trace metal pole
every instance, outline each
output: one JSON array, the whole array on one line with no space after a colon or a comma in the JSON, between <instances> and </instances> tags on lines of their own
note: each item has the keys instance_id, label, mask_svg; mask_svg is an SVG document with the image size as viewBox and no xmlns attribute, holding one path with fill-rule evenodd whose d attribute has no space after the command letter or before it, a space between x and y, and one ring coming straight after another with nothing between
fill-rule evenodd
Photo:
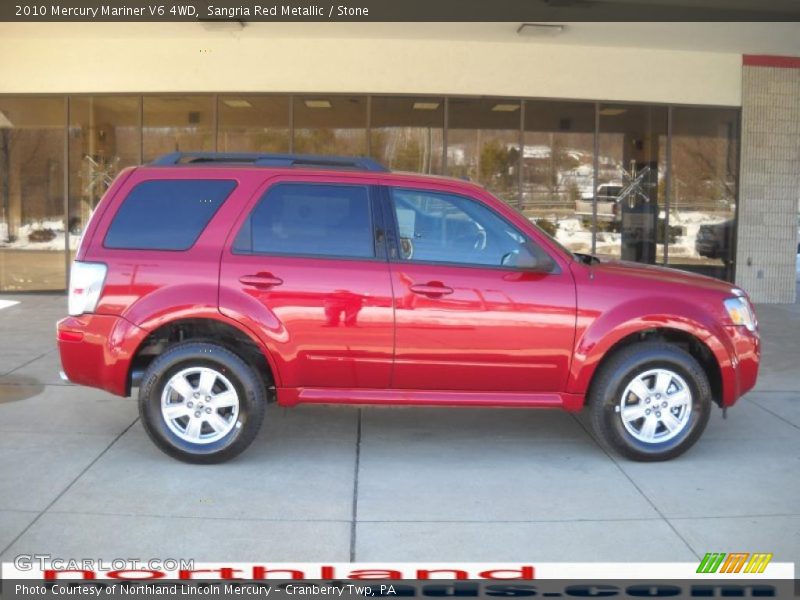
<instances>
[{"instance_id":1,"label":"metal pole","mask_svg":"<svg viewBox=\"0 0 800 600\"><path fill-rule=\"evenodd\" d=\"M69 192L70 178L69 173L70 169L69 160L69 129L70 107L69 96L65 96L64 103L65 120L64 131L63 166L64 179L63 184L64 188L63 195L64 226L65 242L64 254L65 266L65 289L69 288L70 269L71 263L69 242L70 230L69 223L70 219L69 212Z\"/></svg>"},{"instance_id":2,"label":"metal pole","mask_svg":"<svg viewBox=\"0 0 800 600\"><path fill-rule=\"evenodd\" d=\"M518 173L518 207L521 212L524 208L524 198L523 194L524 178L523 174L524 162L525 134L525 101L521 99L520 102L520 119L519 142Z\"/></svg>"},{"instance_id":3,"label":"metal pole","mask_svg":"<svg viewBox=\"0 0 800 600\"><path fill-rule=\"evenodd\" d=\"M670 221L671 199L672 187L671 183L672 179L672 138L673 116L673 107L669 105L667 116L667 135L666 158L666 165L665 204L664 238L663 261L663 265L669 265L669 259Z\"/></svg>"},{"instance_id":4,"label":"metal pole","mask_svg":"<svg viewBox=\"0 0 800 600\"><path fill-rule=\"evenodd\" d=\"M289 153L294 153L294 135L295 131L294 114L294 95L289 94L289 100Z\"/></svg>"},{"instance_id":5,"label":"metal pole","mask_svg":"<svg viewBox=\"0 0 800 600\"><path fill-rule=\"evenodd\" d=\"M599 102L595 102L595 113L593 159L593 176L592 199L592 233L591 254L596 254L597 220L597 193L599 177L598 173L599 169L599 150L600 106Z\"/></svg>"},{"instance_id":6,"label":"metal pole","mask_svg":"<svg viewBox=\"0 0 800 600\"><path fill-rule=\"evenodd\" d=\"M372 96L367 94L366 105L366 156L372 157L371 149L371 126L372 104Z\"/></svg>"},{"instance_id":7,"label":"metal pole","mask_svg":"<svg viewBox=\"0 0 800 600\"><path fill-rule=\"evenodd\" d=\"M212 111L212 128L213 140L212 147L214 152L218 152L219 121L219 101L218 94L213 94L212 99L213 104Z\"/></svg>"},{"instance_id":8,"label":"metal pole","mask_svg":"<svg viewBox=\"0 0 800 600\"><path fill-rule=\"evenodd\" d=\"M443 132L442 164L442 174L447 176L448 170L448 151L448 139L449 117L449 97L444 97Z\"/></svg>"}]
</instances>

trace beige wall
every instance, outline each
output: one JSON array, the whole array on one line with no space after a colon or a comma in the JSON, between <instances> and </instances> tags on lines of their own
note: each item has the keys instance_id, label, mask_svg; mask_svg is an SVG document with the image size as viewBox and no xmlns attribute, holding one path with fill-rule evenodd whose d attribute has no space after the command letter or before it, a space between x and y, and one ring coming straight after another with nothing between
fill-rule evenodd
<instances>
[{"instance_id":1,"label":"beige wall","mask_svg":"<svg viewBox=\"0 0 800 600\"><path fill-rule=\"evenodd\" d=\"M93 24L89 31L64 24L0 24L0 93L227 91L307 91L486 95L638 101L739 106L741 101L741 55L733 53L694 52L511 42L417 39L385 39L298 37L259 35L245 29L244 33L210 32L195 24L179 24L179 36L126 24Z\"/></svg>"}]
</instances>

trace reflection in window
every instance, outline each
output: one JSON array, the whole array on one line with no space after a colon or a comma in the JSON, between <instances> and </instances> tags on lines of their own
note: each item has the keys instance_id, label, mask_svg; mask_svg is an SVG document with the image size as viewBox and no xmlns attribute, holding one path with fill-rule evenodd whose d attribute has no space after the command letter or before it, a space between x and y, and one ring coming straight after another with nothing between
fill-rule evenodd
<instances>
[{"instance_id":1,"label":"reflection in window","mask_svg":"<svg viewBox=\"0 0 800 600\"><path fill-rule=\"evenodd\" d=\"M597 211L596 254L644 263L662 262L665 230L665 214L667 123L667 108L660 106L628 105L601 105L599 111L600 124L598 142L598 187L594 195Z\"/></svg>"},{"instance_id":2,"label":"reflection in window","mask_svg":"<svg viewBox=\"0 0 800 600\"><path fill-rule=\"evenodd\" d=\"M447 169L449 175L468 178L478 182L507 202L516 206L519 202L520 100L492 99L459 99L448 100Z\"/></svg>"},{"instance_id":3,"label":"reflection in window","mask_svg":"<svg viewBox=\"0 0 800 600\"><path fill-rule=\"evenodd\" d=\"M65 257L64 180L65 104L64 97L0 98L0 291L57 290L64 289L66 280Z\"/></svg>"},{"instance_id":4,"label":"reflection in window","mask_svg":"<svg viewBox=\"0 0 800 600\"><path fill-rule=\"evenodd\" d=\"M344 155L365 156L367 152L367 101L365 96L308 96L295 96L293 106L294 128L294 151L298 153L328 155Z\"/></svg>"},{"instance_id":5,"label":"reflection in window","mask_svg":"<svg viewBox=\"0 0 800 600\"><path fill-rule=\"evenodd\" d=\"M370 138L371 156L392 170L438 174L442 172L444 109L444 102L443 98L385 97L373 97L372 102Z\"/></svg>"},{"instance_id":6,"label":"reflection in window","mask_svg":"<svg viewBox=\"0 0 800 600\"><path fill-rule=\"evenodd\" d=\"M75 252L82 232L92 212L106 190L122 168L138 164L140 160L139 99L135 97L121 96L79 96L70 98L69 109L69 210L68 215L69 249Z\"/></svg>"},{"instance_id":7,"label":"reflection in window","mask_svg":"<svg viewBox=\"0 0 800 600\"><path fill-rule=\"evenodd\" d=\"M530 101L525 104L525 124L523 153L522 212L571 251L588 253L592 250L592 202L593 192L595 107L593 103Z\"/></svg>"},{"instance_id":8,"label":"reflection in window","mask_svg":"<svg viewBox=\"0 0 800 600\"><path fill-rule=\"evenodd\" d=\"M222 152L268 152L285 153L290 151L290 100L288 96L237 95L219 97L218 111L219 126L218 149Z\"/></svg>"},{"instance_id":9,"label":"reflection in window","mask_svg":"<svg viewBox=\"0 0 800 600\"><path fill-rule=\"evenodd\" d=\"M670 228L673 233L669 241L669 266L693 270L720 278L731 279L734 258L733 251L738 153L738 112L733 109L677 108L673 108L672 167L670 210Z\"/></svg>"},{"instance_id":10,"label":"reflection in window","mask_svg":"<svg viewBox=\"0 0 800 600\"><path fill-rule=\"evenodd\" d=\"M241 253L257 253L358 258L370 258L375 256L368 189L362 186L299 184L278 184L269 189L248 218L234 243L234 251Z\"/></svg>"},{"instance_id":11,"label":"reflection in window","mask_svg":"<svg viewBox=\"0 0 800 600\"><path fill-rule=\"evenodd\" d=\"M413 190L392 189L392 196L400 239L400 255L403 260L425 262L477 265L496 267L514 267L518 265L521 253L530 252L533 247L518 230L481 203L461 196Z\"/></svg>"},{"instance_id":12,"label":"reflection in window","mask_svg":"<svg viewBox=\"0 0 800 600\"><path fill-rule=\"evenodd\" d=\"M162 155L173 152L212 151L214 147L213 114L213 96L192 96L166 95L164 96L145 96L143 100L143 146L144 162L149 162Z\"/></svg>"},{"instance_id":13,"label":"reflection in window","mask_svg":"<svg viewBox=\"0 0 800 600\"><path fill-rule=\"evenodd\" d=\"M195 243L217 211L236 186L236 181L221 179L150 180L140 183L131 190L118 209L109 227L103 242L104 247L118 249L159 250L187 250Z\"/></svg>"}]
</instances>

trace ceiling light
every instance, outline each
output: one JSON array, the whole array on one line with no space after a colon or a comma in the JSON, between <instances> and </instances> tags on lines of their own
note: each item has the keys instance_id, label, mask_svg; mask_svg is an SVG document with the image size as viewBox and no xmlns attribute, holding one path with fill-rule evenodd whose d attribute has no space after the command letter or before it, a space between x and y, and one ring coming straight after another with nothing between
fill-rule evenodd
<instances>
[{"instance_id":1,"label":"ceiling light","mask_svg":"<svg viewBox=\"0 0 800 600\"><path fill-rule=\"evenodd\" d=\"M547 37L559 35L564 32L566 28L564 25L554 24L528 23L522 23L517 29L517 34L521 36Z\"/></svg>"},{"instance_id":2,"label":"ceiling light","mask_svg":"<svg viewBox=\"0 0 800 600\"><path fill-rule=\"evenodd\" d=\"M500 103L493 106L491 110L498 112L512 112L520 109L520 105L518 104L504 103Z\"/></svg>"},{"instance_id":3,"label":"ceiling light","mask_svg":"<svg viewBox=\"0 0 800 600\"><path fill-rule=\"evenodd\" d=\"M599 111L600 116L618 116L628 111L624 108L604 108Z\"/></svg>"},{"instance_id":4,"label":"ceiling light","mask_svg":"<svg viewBox=\"0 0 800 600\"><path fill-rule=\"evenodd\" d=\"M329 100L305 100L304 103L306 107L312 109L331 108L331 104Z\"/></svg>"},{"instance_id":5,"label":"ceiling light","mask_svg":"<svg viewBox=\"0 0 800 600\"><path fill-rule=\"evenodd\" d=\"M227 99L222 102L227 106L231 108L251 108L252 104L248 101L243 99Z\"/></svg>"},{"instance_id":6,"label":"ceiling light","mask_svg":"<svg viewBox=\"0 0 800 600\"><path fill-rule=\"evenodd\" d=\"M436 110L440 106L440 102L413 102L413 110Z\"/></svg>"}]
</instances>

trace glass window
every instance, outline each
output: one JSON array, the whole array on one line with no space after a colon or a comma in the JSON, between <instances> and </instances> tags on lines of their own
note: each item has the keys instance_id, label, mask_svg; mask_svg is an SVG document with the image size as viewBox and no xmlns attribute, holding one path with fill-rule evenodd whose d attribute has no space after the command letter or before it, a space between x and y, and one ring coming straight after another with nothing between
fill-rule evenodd
<instances>
[{"instance_id":1,"label":"glass window","mask_svg":"<svg viewBox=\"0 0 800 600\"><path fill-rule=\"evenodd\" d=\"M519 206L520 108L520 100L498 98L477 99L453 98L448 100L447 161L447 175L475 180L511 205Z\"/></svg>"},{"instance_id":2,"label":"glass window","mask_svg":"<svg viewBox=\"0 0 800 600\"><path fill-rule=\"evenodd\" d=\"M600 124L598 138L598 186L594 194L597 210L596 251L598 255L651 264L663 261L665 214L667 123L667 108L662 106L628 105L600 105L599 114Z\"/></svg>"},{"instance_id":3,"label":"glass window","mask_svg":"<svg viewBox=\"0 0 800 600\"><path fill-rule=\"evenodd\" d=\"M595 107L594 103L543 101L528 101L525 105L525 125L522 158L523 181L522 186L522 212L565 247L575 252L591 253L592 247L592 201L593 195Z\"/></svg>"},{"instance_id":4,"label":"glass window","mask_svg":"<svg viewBox=\"0 0 800 600\"><path fill-rule=\"evenodd\" d=\"M84 227L105 191L122 168L140 163L141 140L139 125L140 102L137 97L119 96L79 96L70 98L69 109L69 202L68 225L70 251L75 251Z\"/></svg>"},{"instance_id":5,"label":"glass window","mask_svg":"<svg viewBox=\"0 0 800 600\"><path fill-rule=\"evenodd\" d=\"M144 96L143 101L143 152L144 162L149 162L162 155L173 152L214 151L213 112L213 96L194 96L166 95L164 96Z\"/></svg>"},{"instance_id":6,"label":"glass window","mask_svg":"<svg viewBox=\"0 0 800 600\"><path fill-rule=\"evenodd\" d=\"M19 97L1 96L0 101L0 291L63 290L66 284L66 266L65 261L66 239L64 196L66 103L64 97Z\"/></svg>"},{"instance_id":7,"label":"glass window","mask_svg":"<svg viewBox=\"0 0 800 600\"><path fill-rule=\"evenodd\" d=\"M533 255L540 260L547 256L512 225L479 202L460 196L413 190L393 189L391 193L400 237L400 255L404 261L448 263L502 267L520 266L520 257Z\"/></svg>"},{"instance_id":8,"label":"glass window","mask_svg":"<svg viewBox=\"0 0 800 600\"><path fill-rule=\"evenodd\" d=\"M677 107L673 109L671 189L669 224L670 228L668 260L670 266L686 269L729 280L733 277L734 254L733 249L736 210L738 161L738 110L731 109L690 108Z\"/></svg>"},{"instance_id":9,"label":"glass window","mask_svg":"<svg viewBox=\"0 0 800 600\"><path fill-rule=\"evenodd\" d=\"M266 152L285 153L290 151L290 96L237 95L235 96L220 96L219 101L219 114L218 150L222 152Z\"/></svg>"},{"instance_id":10,"label":"glass window","mask_svg":"<svg viewBox=\"0 0 800 600\"><path fill-rule=\"evenodd\" d=\"M444 98L428 97L372 97L371 109L370 147L372 157L393 170L440 174L442 170L444 111Z\"/></svg>"},{"instance_id":11,"label":"glass window","mask_svg":"<svg viewBox=\"0 0 800 600\"><path fill-rule=\"evenodd\" d=\"M137 184L125 199L114 217L104 242L106 248L156 250L186 250L193 245L218 209L236 186L236 182L229 180L154 180Z\"/></svg>"},{"instance_id":12,"label":"glass window","mask_svg":"<svg viewBox=\"0 0 800 600\"><path fill-rule=\"evenodd\" d=\"M234 246L234 252L361 258L370 258L375 256L368 189L362 186L299 184L279 184L269 189L249 217L236 239Z\"/></svg>"},{"instance_id":13,"label":"glass window","mask_svg":"<svg viewBox=\"0 0 800 600\"><path fill-rule=\"evenodd\" d=\"M295 96L293 105L294 127L294 151L298 153L330 155L363 156L367 155L367 100L365 96Z\"/></svg>"}]
</instances>

